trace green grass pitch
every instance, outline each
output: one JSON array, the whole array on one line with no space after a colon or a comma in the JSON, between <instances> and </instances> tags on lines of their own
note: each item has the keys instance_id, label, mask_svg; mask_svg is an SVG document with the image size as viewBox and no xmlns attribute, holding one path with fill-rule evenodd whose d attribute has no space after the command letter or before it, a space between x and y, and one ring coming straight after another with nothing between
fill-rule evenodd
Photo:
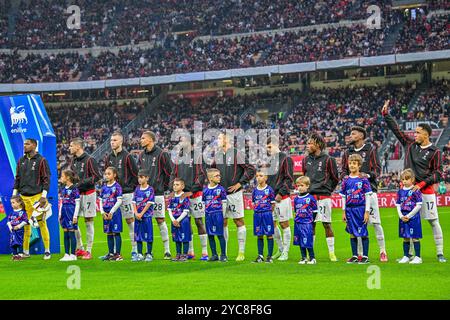
<instances>
[{"instance_id":1,"label":"green grass pitch","mask_svg":"<svg viewBox=\"0 0 450 320\"><path fill-rule=\"evenodd\" d=\"M437 263L434 242L429 224L423 220L422 256L424 261L423 265L400 265L394 260L402 256L402 241L398 237L398 219L395 209L382 209L382 221L385 232L389 263L380 263L378 259L379 251L372 227L369 227L371 265L348 265L344 262L350 255L349 236L345 233L340 210L333 210L333 227L336 239L336 252L339 262L330 262L322 226L318 224L315 248L318 265L299 265L300 249L296 246L291 246L289 261L270 264L251 264L257 253L256 238L252 233L252 212L246 211L247 235L246 262L234 262L237 252L236 227L230 220L229 263L208 263L197 259L184 263L179 263L163 260L162 244L158 229L155 227L154 262L131 263L130 258L130 244L127 232L122 233L124 262L102 262L97 257L107 252L106 235L102 233L100 216L96 217L96 230L92 261L59 262L60 255L54 254L49 262L42 260L42 256L34 256L26 261L12 262L9 255L0 255L0 295L1 299L158 299L254 299L258 300L271 299L417 299L450 299L450 263ZM450 207L440 207L439 212L447 248L446 254L450 257L448 249L450 236ZM71 274L67 272L69 265L79 266L81 289L69 289L66 284ZM379 266L380 288L369 288L367 283L374 284L373 279L375 275L369 266ZM199 237L194 235L196 254L200 253ZM81 225L84 240L86 235L83 221ZM175 253L175 246L171 241L171 251Z\"/></svg>"}]
</instances>

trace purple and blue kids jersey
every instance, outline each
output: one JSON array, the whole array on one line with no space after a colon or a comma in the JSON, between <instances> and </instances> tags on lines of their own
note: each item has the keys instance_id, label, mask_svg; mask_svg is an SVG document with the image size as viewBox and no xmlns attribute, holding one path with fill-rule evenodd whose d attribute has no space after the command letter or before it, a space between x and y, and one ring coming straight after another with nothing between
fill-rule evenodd
<instances>
[{"instance_id":1,"label":"purple and blue kids jersey","mask_svg":"<svg viewBox=\"0 0 450 320\"><path fill-rule=\"evenodd\" d=\"M135 190L133 198L133 201L136 205L138 215L139 214L143 211L146 205L150 203L152 204L155 203L155 198L154 189L150 186L142 190L139 185ZM153 214L153 206L150 206L149 208L143 216L145 218L151 217Z\"/></svg>"},{"instance_id":2,"label":"purple and blue kids jersey","mask_svg":"<svg viewBox=\"0 0 450 320\"><path fill-rule=\"evenodd\" d=\"M68 208L75 210L76 200L80 199L80 194L78 188L76 188L73 184L72 186L68 188L66 187L62 188L60 195L61 199L61 205L65 208L70 209Z\"/></svg>"},{"instance_id":3,"label":"purple and blue kids jersey","mask_svg":"<svg viewBox=\"0 0 450 320\"><path fill-rule=\"evenodd\" d=\"M222 186L218 185L217 186L213 188L207 187L203 189L202 201L205 203L205 214L216 212L222 212L223 208L222 207L222 201L226 200L227 198L227 194L225 190Z\"/></svg>"},{"instance_id":4,"label":"purple and blue kids jersey","mask_svg":"<svg viewBox=\"0 0 450 320\"><path fill-rule=\"evenodd\" d=\"M267 185L263 190L256 188L253 190L252 197L252 201L254 205L254 213L272 212L272 203L275 202L275 195L274 191L271 187Z\"/></svg>"},{"instance_id":5,"label":"purple and blue kids jersey","mask_svg":"<svg viewBox=\"0 0 450 320\"><path fill-rule=\"evenodd\" d=\"M8 217L8 221L11 225L11 227L14 227L19 225L24 222L28 224L28 219L27 214L25 210L19 210L17 211L13 211ZM23 228L16 230L12 230L10 236L10 241L9 243L11 248L15 247L16 246L20 246L20 248L23 244L24 236L24 228Z\"/></svg>"},{"instance_id":6,"label":"purple and blue kids jersey","mask_svg":"<svg viewBox=\"0 0 450 320\"><path fill-rule=\"evenodd\" d=\"M396 203L401 206L400 207L402 214L405 215L409 214L414 208L417 204L422 204L422 193L419 191L414 191L411 189L405 189L403 188L398 191L397 196L397 201ZM421 215L417 214L412 218L416 217L416 218Z\"/></svg>"},{"instance_id":7,"label":"purple and blue kids jersey","mask_svg":"<svg viewBox=\"0 0 450 320\"><path fill-rule=\"evenodd\" d=\"M317 203L316 199L312 195L308 193L308 194L302 196L298 194L294 199L294 204L295 216L294 221L297 223L312 223L314 220L314 212L317 212L318 208L317 207Z\"/></svg>"},{"instance_id":8,"label":"purple and blue kids jersey","mask_svg":"<svg viewBox=\"0 0 450 320\"><path fill-rule=\"evenodd\" d=\"M340 194L346 197L346 207L365 206L365 195L372 192L371 188L370 183L367 178L353 177L349 176L343 180L341 189Z\"/></svg>"},{"instance_id":9,"label":"purple and blue kids jersey","mask_svg":"<svg viewBox=\"0 0 450 320\"><path fill-rule=\"evenodd\" d=\"M102 201L103 209L105 212L109 212L114 206L116 203L118 198L122 197L122 189L120 185L116 182L111 186L105 185L102 186L100 197L101 196ZM120 209L117 210L120 211Z\"/></svg>"},{"instance_id":10,"label":"purple and blue kids jersey","mask_svg":"<svg viewBox=\"0 0 450 320\"><path fill-rule=\"evenodd\" d=\"M73 220L75 212L76 201L80 199L80 195L79 191L74 185L68 188L64 187L61 191L60 195L61 197L60 223L63 229L73 230L77 230L78 227L77 224L73 224Z\"/></svg>"},{"instance_id":11,"label":"purple and blue kids jersey","mask_svg":"<svg viewBox=\"0 0 450 320\"><path fill-rule=\"evenodd\" d=\"M25 210L21 210L15 211L15 210L10 214L8 216L8 221L11 225L13 227L20 225L23 222L28 223L28 219L27 214Z\"/></svg>"},{"instance_id":12,"label":"purple and blue kids jersey","mask_svg":"<svg viewBox=\"0 0 450 320\"><path fill-rule=\"evenodd\" d=\"M176 219L182 215L183 211L188 210L189 212L190 208L190 201L188 197L185 197L182 202L180 196L175 196L169 199L168 209L171 209L173 217Z\"/></svg>"}]
</instances>

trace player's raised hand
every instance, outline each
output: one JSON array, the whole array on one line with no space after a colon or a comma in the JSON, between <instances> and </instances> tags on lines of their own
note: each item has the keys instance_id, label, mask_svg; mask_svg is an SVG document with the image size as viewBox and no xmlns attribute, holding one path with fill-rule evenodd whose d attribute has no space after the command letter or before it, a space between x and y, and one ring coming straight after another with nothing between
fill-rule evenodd
<instances>
[{"instance_id":1,"label":"player's raised hand","mask_svg":"<svg viewBox=\"0 0 450 320\"><path fill-rule=\"evenodd\" d=\"M388 108L390 103L390 100L388 99L386 99L381 111L383 116L388 114L389 110Z\"/></svg>"}]
</instances>

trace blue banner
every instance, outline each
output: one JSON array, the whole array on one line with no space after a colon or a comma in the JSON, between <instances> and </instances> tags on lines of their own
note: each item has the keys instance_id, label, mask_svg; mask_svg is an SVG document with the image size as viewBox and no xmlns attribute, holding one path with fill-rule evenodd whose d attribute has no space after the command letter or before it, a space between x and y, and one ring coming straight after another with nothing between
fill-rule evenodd
<instances>
[{"instance_id":1,"label":"blue banner","mask_svg":"<svg viewBox=\"0 0 450 320\"><path fill-rule=\"evenodd\" d=\"M23 154L23 144L25 139L30 138L37 140L38 144L37 151L46 158L50 166L51 178L50 190L48 196L49 202L52 204L53 212L52 216L48 218L47 222L50 235L50 248L52 253L60 253L60 247L58 217L58 184L56 150L56 137L42 101L39 95L27 94L29 95L5 96L0 96L0 199L5 209L6 216L0 216L0 253L4 254L11 253L9 246L9 230L6 224L7 220L6 217L11 211L10 199L13 189L17 161ZM44 251L42 240L41 239L30 246L30 254L42 254Z\"/></svg>"}]
</instances>

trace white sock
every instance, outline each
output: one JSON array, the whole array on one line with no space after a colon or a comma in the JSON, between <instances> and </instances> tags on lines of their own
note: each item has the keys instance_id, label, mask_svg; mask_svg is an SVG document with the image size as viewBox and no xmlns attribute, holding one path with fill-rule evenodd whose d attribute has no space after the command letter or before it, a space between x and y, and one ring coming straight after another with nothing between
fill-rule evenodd
<instances>
[{"instance_id":1,"label":"white sock","mask_svg":"<svg viewBox=\"0 0 450 320\"><path fill-rule=\"evenodd\" d=\"M202 255L208 255L208 251L207 244L208 238L207 234L201 234L203 235L199 235L201 245L202 249Z\"/></svg>"},{"instance_id":2,"label":"white sock","mask_svg":"<svg viewBox=\"0 0 450 320\"><path fill-rule=\"evenodd\" d=\"M362 256L363 252L362 241L361 237L357 237L357 250L358 256Z\"/></svg>"},{"instance_id":3,"label":"white sock","mask_svg":"<svg viewBox=\"0 0 450 320\"><path fill-rule=\"evenodd\" d=\"M434 219L436 220L429 220L430 225L431 225L434 238L436 246L437 255L443 255L443 233L438 219Z\"/></svg>"},{"instance_id":4,"label":"white sock","mask_svg":"<svg viewBox=\"0 0 450 320\"><path fill-rule=\"evenodd\" d=\"M378 244L380 249L380 253L386 253L385 244L384 234L383 227L378 223L374 223L373 225L375 232Z\"/></svg>"},{"instance_id":5,"label":"white sock","mask_svg":"<svg viewBox=\"0 0 450 320\"><path fill-rule=\"evenodd\" d=\"M237 230L238 245L239 249L239 253L244 253L245 251L246 233L246 229L245 224L244 226L238 227Z\"/></svg>"},{"instance_id":6,"label":"white sock","mask_svg":"<svg viewBox=\"0 0 450 320\"><path fill-rule=\"evenodd\" d=\"M164 247L166 253L170 253L170 246L169 241L168 230L166 222L164 221L163 223L159 224L158 225L163 243Z\"/></svg>"},{"instance_id":7,"label":"white sock","mask_svg":"<svg viewBox=\"0 0 450 320\"><path fill-rule=\"evenodd\" d=\"M224 237L226 245L226 255L227 253L228 245L229 233L228 226L224 226Z\"/></svg>"},{"instance_id":8,"label":"white sock","mask_svg":"<svg viewBox=\"0 0 450 320\"><path fill-rule=\"evenodd\" d=\"M83 243L81 235L81 233L80 229L76 230L75 232L77 244L77 249L79 249L84 250Z\"/></svg>"},{"instance_id":9,"label":"white sock","mask_svg":"<svg viewBox=\"0 0 450 320\"><path fill-rule=\"evenodd\" d=\"M194 250L193 239L194 238L193 236L191 241L189 241L189 248L188 252L194 254Z\"/></svg>"},{"instance_id":10,"label":"white sock","mask_svg":"<svg viewBox=\"0 0 450 320\"><path fill-rule=\"evenodd\" d=\"M137 252L137 244L135 240L134 242L134 229L135 223L134 221L128 224L127 224L129 229L130 241L131 239L132 252Z\"/></svg>"},{"instance_id":11,"label":"white sock","mask_svg":"<svg viewBox=\"0 0 450 320\"><path fill-rule=\"evenodd\" d=\"M410 256L414 256L415 254L414 247L414 243L412 239L410 239L410 245L409 254Z\"/></svg>"},{"instance_id":12,"label":"white sock","mask_svg":"<svg viewBox=\"0 0 450 320\"><path fill-rule=\"evenodd\" d=\"M335 238L333 237L327 237L326 240L328 247L329 253L334 253L334 242Z\"/></svg>"},{"instance_id":13,"label":"white sock","mask_svg":"<svg viewBox=\"0 0 450 320\"><path fill-rule=\"evenodd\" d=\"M281 237L281 233L280 229L278 225L276 225L274 229L274 238L277 245L279 249L279 251L283 252L284 248L283 246L283 242Z\"/></svg>"},{"instance_id":14,"label":"white sock","mask_svg":"<svg viewBox=\"0 0 450 320\"><path fill-rule=\"evenodd\" d=\"M284 252L288 253L290 248L291 238L291 232L290 227L288 227L283 229L283 252Z\"/></svg>"},{"instance_id":15,"label":"white sock","mask_svg":"<svg viewBox=\"0 0 450 320\"><path fill-rule=\"evenodd\" d=\"M25 254L29 254L29 250L25 250L24 248L23 253Z\"/></svg>"},{"instance_id":16,"label":"white sock","mask_svg":"<svg viewBox=\"0 0 450 320\"><path fill-rule=\"evenodd\" d=\"M92 253L92 250L94 238L94 221L87 221L86 224L87 243L87 251L91 253Z\"/></svg>"}]
</instances>

